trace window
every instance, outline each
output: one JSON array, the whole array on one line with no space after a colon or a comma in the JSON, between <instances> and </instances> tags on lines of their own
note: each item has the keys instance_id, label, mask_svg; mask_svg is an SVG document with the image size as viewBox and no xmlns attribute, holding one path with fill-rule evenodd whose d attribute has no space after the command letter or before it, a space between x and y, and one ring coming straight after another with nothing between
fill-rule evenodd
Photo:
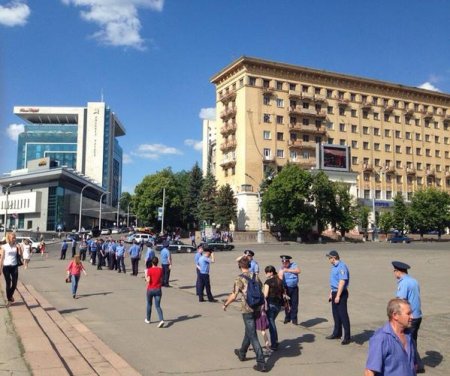
<instances>
[{"instance_id":1,"label":"window","mask_svg":"<svg viewBox=\"0 0 450 376\"><path fill-rule=\"evenodd\" d=\"M329 114L333 114L333 107L331 106L327 106L327 113Z\"/></svg>"},{"instance_id":2,"label":"window","mask_svg":"<svg viewBox=\"0 0 450 376\"><path fill-rule=\"evenodd\" d=\"M294 160L297 158L297 151L293 150L291 151L290 152L290 158Z\"/></svg>"},{"instance_id":3,"label":"window","mask_svg":"<svg viewBox=\"0 0 450 376\"><path fill-rule=\"evenodd\" d=\"M369 128L366 126L364 126L363 129L363 134L364 134L368 135L369 133Z\"/></svg>"},{"instance_id":4,"label":"window","mask_svg":"<svg viewBox=\"0 0 450 376\"><path fill-rule=\"evenodd\" d=\"M278 98L276 99L277 107L280 108L284 107L284 100L280 98Z\"/></svg>"},{"instance_id":5,"label":"window","mask_svg":"<svg viewBox=\"0 0 450 376\"><path fill-rule=\"evenodd\" d=\"M358 142L356 140L352 140L351 142L351 146L353 149L357 149L358 147Z\"/></svg>"},{"instance_id":6,"label":"window","mask_svg":"<svg viewBox=\"0 0 450 376\"><path fill-rule=\"evenodd\" d=\"M332 138L328 138L328 144L333 144L334 143L334 139Z\"/></svg>"},{"instance_id":7,"label":"window","mask_svg":"<svg viewBox=\"0 0 450 376\"><path fill-rule=\"evenodd\" d=\"M298 103L294 100L290 100L290 107L295 108L297 104Z\"/></svg>"},{"instance_id":8,"label":"window","mask_svg":"<svg viewBox=\"0 0 450 376\"><path fill-rule=\"evenodd\" d=\"M307 151L303 151L302 156L303 159L309 159L310 155L311 154Z\"/></svg>"},{"instance_id":9,"label":"window","mask_svg":"<svg viewBox=\"0 0 450 376\"><path fill-rule=\"evenodd\" d=\"M344 139L340 139L340 145L345 146L346 144L346 140Z\"/></svg>"},{"instance_id":10,"label":"window","mask_svg":"<svg viewBox=\"0 0 450 376\"><path fill-rule=\"evenodd\" d=\"M266 159L270 159L271 157L271 149L269 148L264 148L263 151L265 160Z\"/></svg>"},{"instance_id":11,"label":"window","mask_svg":"<svg viewBox=\"0 0 450 376\"><path fill-rule=\"evenodd\" d=\"M386 198L387 200L391 200L392 198L392 191L386 191Z\"/></svg>"},{"instance_id":12,"label":"window","mask_svg":"<svg viewBox=\"0 0 450 376\"><path fill-rule=\"evenodd\" d=\"M366 173L364 173L363 176L364 181L368 182L369 180L370 182L370 174Z\"/></svg>"},{"instance_id":13,"label":"window","mask_svg":"<svg viewBox=\"0 0 450 376\"><path fill-rule=\"evenodd\" d=\"M345 108L343 107L339 107L339 115L344 116L345 116Z\"/></svg>"},{"instance_id":14,"label":"window","mask_svg":"<svg viewBox=\"0 0 450 376\"><path fill-rule=\"evenodd\" d=\"M283 124L283 120L284 120L283 116L279 115L278 116L277 114L276 119L277 124Z\"/></svg>"},{"instance_id":15,"label":"window","mask_svg":"<svg viewBox=\"0 0 450 376\"><path fill-rule=\"evenodd\" d=\"M414 119L415 120L415 124L416 126L420 126L420 119L416 119L418 118Z\"/></svg>"},{"instance_id":16,"label":"window","mask_svg":"<svg viewBox=\"0 0 450 376\"><path fill-rule=\"evenodd\" d=\"M400 139L401 137L401 131L397 130L395 132L395 138Z\"/></svg>"},{"instance_id":17,"label":"window","mask_svg":"<svg viewBox=\"0 0 450 376\"><path fill-rule=\"evenodd\" d=\"M394 119L395 123L400 123L400 116L394 116Z\"/></svg>"},{"instance_id":18,"label":"window","mask_svg":"<svg viewBox=\"0 0 450 376\"><path fill-rule=\"evenodd\" d=\"M422 177L417 177L417 185L422 185L423 184L423 180Z\"/></svg>"},{"instance_id":19,"label":"window","mask_svg":"<svg viewBox=\"0 0 450 376\"><path fill-rule=\"evenodd\" d=\"M266 105L270 105L270 96L266 95L264 95L263 98L263 104Z\"/></svg>"},{"instance_id":20,"label":"window","mask_svg":"<svg viewBox=\"0 0 450 376\"><path fill-rule=\"evenodd\" d=\"M239 81L239 86L242 87L244 86L244 80L242 77Z\"/></svg>"},{"instance_id":21,"label":"window","mask_svg":"<svg viewBox=\"0 0 450 376\"><path fill-rule=\"evenodd\" d=\"M277 132L277 140L279 141L283 141L284 139L284 133L280 132Z\"/></svg>"},{"instance_id":22,"label":"window","mask_svg":"<svg viewBox=\"0 0 450 376\"><path fill-rule=\"evenodd\" d=\"M270 116L269 114L265 114L264 113L263 118L264 123L270 123Z\"/></svg>"},{"instance_id":23,"label":"window","mask_svg":"<svg viewBox=\"0 0 450 376\"><path fill-rule=\"evenodd\" d=\"M375 112L374 111L373 116L374 120L379 120L379 113Z\"/></svg>"},{"instance_id":24,"label":"window","mask_svg":"<svg viewBox=\"0 0 450 376\"><path fill-rule=\"evenodd\" d=\"M315 110L318 112L320 112L322 108L321 104L315 104Z\"/></svg>"},{"instance_id":25,"label":"window","mask_svg":"<svg viewBox=\"0 0 450 376\"><path fill-rule=\"evenodd\" d=\"M401 146L400 145L396 145L395 148L395 152L397 153L401 153Z\"/></svg>"},{"instance_id":26,"label":"window","mask_svg":"<svg viewBox=\"0 0 450 376\"><path fill-rule=\"evenodd\" d=\"M356 117L357 115L357 111L355 109L351 109L351 115L352 117Z\"/></svg>"},{"instance_id":27,"label":"window","mask_svg":"<svg viewBox=\"0 0 450 376\"><path fill-rule=\"evenodd\" d=\"M420 141L421 139L421 134L419 133L415 133L415 137L416 141Z\"/></svg>"},{"instance_id":28,"label":"window","mask_svg":"<svg viewBox=\"0 0 450 376\"><path fill-rule=\"evenodd\" d=\"M363 110L363 117L364 119L368 119L368 114L370 113L366 110Z\"/></svg>"},{"instance_id":29,"label":"window","mask_svg":"<svg viewBox=\"0 0 450 376\"><path fill-rule=\"evenodd\" d=\"M327 124L327 128L331 130L334 129L334 125L333 122L328 122Z\"/></svg>"},{"instance_id":30,"label":"window","mask_svg":"<svg viewBox=\"0 0 450 376\"><path fill-rule=\"evenodd\" d=\"M326 92L326 97L328 98L332 98L332 93L334 92L330 89L327 89Z\"/></svg>"},{"instance_id":31,"label":"window","mask_svg":"<svg viewBox=\"0 0 450 376\"><path fill-rule=\"evenodd\" d=\"M354 102L355 100L356 102L356 94L352 93L350 93L350 100Z\"/></svg>"},{"instance_id":32,"label":"window","mask_svg":"<svg viewBox=\"0 0 450 376\"><path fill-rule=\"evenodd\" d=\"M389 118L390 118L389 114L384 114L384 120L385 122L389 122Z\"/></svg>"},{"instance_id":33,"label":"window","mask_svg":"<svg viewBox=\"0 0 450 376\"><path fill-rule=\"evenodd\" d=\"M284 150L282 149L277 149L277 158L284 158Z\"/></svg>"},{"instance_id":34,"label":"window","mask_svg":"<svg viewBox=\"0 0 450 376\"><path fill-rule=\"evenodd\" d=\"M385 144L384 146L385 152L390 152L391 150L391 145L389 144Z\"/></svg>"},{"instance_id":35,"label":"window","mask_svg":"<svg viewBox=\"0 0 450 376\"><path fill-rule=\"evenodd\" d=\"M375 198L377 199L381 199L381 191L379 190L375 190Z\"/></svg>"},{"instance_id":36,"label":"window","mask_svg":"<svg viewBox=\"0 0 450 376\"><path fill-rule=\"evenodd\" d=\"M372 98L372 104L377 105L378 101L378 97L373 96L375 97Z\"/></svg>"},{"instance_id":37,"label":"window","mask_svg":"<svg viewBox=\"0 0 450 376\"><path fill-rule=\"evenodd\" d=\"M422 163L421 162L417 162L416 167L416 169L420 171L421 169L422 171Z\"/></svg>"},{"instance_id":38,"label":"window","mask_svg":"<svg viewBox=\"0 0 450 376\"><path fill-rule=\"evenodd\" d=\"M344 92L342 91L338 91L338 98L340 99L344 99Z\"/></svg>"},{"instance_id":39,"label":"window","mask_svg":"<svg viewBox=\"0 0 450 376\"><path fill-rule=\"evenodd\" d=\"M351 132L353 133L357 133L357 125L351 125Z\"/></svg>"},{"instance_id":40,"label":"window","mask_svg":"<svg viewBox=\"0 0 450 376\"><path fill-rule=\"evenodd\" d=\"M278 82L277 80L276 85L277 90L283 90L283 82L279 81Z\"/></svg>"},{"instance_id":41,"label":"window","mask_svg":"<svg viewBox=\"0 0 450 376\"><path fill-rule=\"evenodd\" d=\"M302 137L302 140L305 142L309 142L310 140L310 139L309 135L304 134Z\"/></svg>"},{"instance_id":42,"label":"window","mask_svg":"<svg viewBox=\"0 0 450 376\"><path fill-rule=\"evenodd\" d=\"M295 91L296 89L296 84L292 83L289 83L289 90Z\"/></svg>"},{"instance_id":43,"label":"window","mask_svg":"<svg viewBox=\"0 0 450 376\"><path fill-rule=\"evenodd\" d=\"M439 164L436 165L436 170L437 172L441 172L441 165Z\"/></svg>"},{"instance_id":44,"label":"window","mask_svg":"<svg viewBox=\"0 0 450 376\"><path fill-rule=\"evenodd\" d=\"M431 150L430 149L426 149L425 152L425 153L427 157L431 157Z\"/></svg>"},{"instance_id":45,"label":"window","mask_svg":"<svg viewBox=\"0 0 450 376\"><path fill-rule=\"evenodd\" d=\"M440 139L439 136L435 136L434 139L435 144L439 144L440 143Z\"/></svg>"},{"instance_id":46,"label":"window","mask_svg":"<svg viewBox=\"0 0 450 376\"><path fill-rule=\"evenodd\" d=\"M290 117L290 124L296 124L297 122L297 121L296 117Z\"/></svg>"},{"instance_id":47,"label":"window","mask_svg":"<svg viewBox=\"0 0 450 376\"><path fill-rule=\"evenodd\" d=\"M317 128L318 127L322 126L322 120L315 120L315 124Z\"/></svg>"},{"instance_id":48,"label":"window","mask_svg":"<svg viewBox=\"0 0 450 376\"><path fill-rule=\"evenodd\" d=\"M444 144L447 144L448 146L449 142L449 138L448 137L444 137Z\"/></svg>"},{"instance_id":49,"label":"window","mask_svg":"<svg viewBox=\"0 0 450 376\"><path fill-rule=\"evenodd\" d=\"M345 132L345 124L344 123L340 123L339 125L339 129L341 132Z\"/></svg>"},{"instance_id":50,"label":"window","mask_svg":"<svg viewBox=\"0 0 450 376\"><path fill-rule=\"evenodd\" d=\"M309 102L303 102L302 107L305 109L309 109Z\"/></svg>"},{"instance_id":51,"label":"window","mask_svg":"<svg viewBox=\"0 0 450 376\"><path fill-rule=\"evenodd\" d=\"M380 129L378 128L373 128L374 134L376 136L380 136Z\"/></svg>"},{"instance_id":52,"label":"window","mask_svg":"<svg viewBox=\"0 0 450 376\"><path fill-rule=\"evenodd\" d=\"M270 80L264 79L263 82L263 87L265 88L269 88L270 84Z\"/></svg>"},{"instance_id":53,"label":"window","mask_svg":"<svg viewBox=\"0 0 450 376\"><path fill-rule=\"evenodd\" d=\"M396 167L397 169L401 169L402 167L402 162L400 161L396 161Z\"/></svg>"},{"instance_id":54,"label":"window","mask_svg":"<svg viewBox=\"0 0 450 376\"><path fill-rule=\"evenodd\" d=\"M378 143L374 143L374 150L379 151L380 149L380 144Z\"/></svg>"},{"instance_id":55,"label":"window","mask_svg":"<svg viewBox=\"0 0 450 376\"><path fill-rule=\"evenodd\" d=\"M426 134L425 136L425 140L426 142L430 142L430 135Z\"/></svg>"},{"instance_id":56,"label":"window","mask_svg":"<svg viewBox=\"0 0 450 376\"><path fill-rule=\"evenodd\" d=\"M369 150L369 142L363 142L363 149L365 150Z\"/></svg>"},{"instance_id":57,"label":"window","mask_svg":"<svg viewBox=\"0 0 450 376\"><path fill-rule=\"evenodd\" d=\"M302 118L302 124L307 126L308 124L309 126L309 119L307 118Z\"/></svg>"},{"instance_id":58,"label":"window","mask_svg":"<svg viewBox=\"0 0 450 376\"><path fill-rule=\"evenodd\" d=\"M377 167L381 166L380 165L380 159L378 158L377 157L374 161L374 165Z\"/></svg>"},{"instance_id":59,"label":"window","mask_svg":"<svg viewBox=\"0 0 450 376\"><path fill-rule=\"evenodd\" d=\"M264 131L263 134L263 138L266 140L270 140L271 138L271 132L269 131Z\"/></svg>"},{"instance_id":60,"label":"window","mask_svg":"<svg viewBox=\"0 0 450 376\"><path fill-rule=\"evenodd\" d=\"M385 137L392 137L390 136L391 132L389 129L385 129L384 133Z\"/></svg>"},{"instance_id":61,"label":"window","mask_svg":"<svg viewBox=\"0 0 450 376\"><path fill-rule=\"evenodd\" d=\"M353 155L351 159L352 165L357 165L358 163L358 157L354 156Z\"/></svg>"},{"instance_id":62,"label":"window","mask_svg":"<svg viewBox=\"0 0 450 376\"><path fill-rule=\"evenodd\" d=\"M449 155L450 155L449 151L445 151L444 154L445 158L448 159L449 159Z\"/></svg>"},{"instance_id":63,"label":"window","mask_svg":"<svg viewBox=\"0 0 450 376\"><path fill-rule=\"evenodd\" d=\"M248 79L248 85L253 86L257 85L256 84L256 78L254 77L249 76Z\"/></svg>"},{"instance_id":64,"label":"window","mask_svg":"<svg viewBox=\"0 0 450 376\"><path fill-rule=\"evenodd\" d=\"M370 190L366 189L364 191L364 199L370 199Z\"/></svg>"},{"instance_id":65,"label":"window","mask_svg":"<svg viewBox=\"0 0 450 376\"><path fill-rule=\"evenodd\" d=\"M411 132L406 132L405 134L405 138L409 140L411 140Z\"/></svg>"},{"instance_id":66,"label":"window","mask_svg":"<svg viewBox=\"0 0 450 376\"><path fill-rule=\"evenodd\" d=\"M309 89L309 86L305 85L302 85L302 91L303 93L307 93Z\"/></svg>"},{"instance_id":67,"label":"window","mask_svg":"<svg viewBox=\"0 0 450 376\"><path fill-rule=\"evenodd\" d=\"M421 148L416 148L416 155L421 155Z\"/></svg>"}]
</instances>

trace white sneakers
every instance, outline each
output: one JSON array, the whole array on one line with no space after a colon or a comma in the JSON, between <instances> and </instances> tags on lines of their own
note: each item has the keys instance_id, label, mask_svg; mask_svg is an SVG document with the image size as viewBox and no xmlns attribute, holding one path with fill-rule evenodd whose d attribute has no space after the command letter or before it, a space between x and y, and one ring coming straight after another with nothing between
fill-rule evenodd
<instances>
[{"instance_id":1,"label":"white sneakers","mask_svg":"<svg viewBox=\"0 0 450 376\"><path fill-rule=\"evenodd\" d=\"M146 319L143 321L147 324L150 324L150 321Z\"/></svg>"},{"instance_id":2,"label":"white sneakers","mask_svg":"<svg viewBox=\"0 0 450 376\"><path fill-rule=\"evenodd\" d=\"M164 321L160 321L157 327L160 328L164 327Z\"/></svg>"}]
</instances>

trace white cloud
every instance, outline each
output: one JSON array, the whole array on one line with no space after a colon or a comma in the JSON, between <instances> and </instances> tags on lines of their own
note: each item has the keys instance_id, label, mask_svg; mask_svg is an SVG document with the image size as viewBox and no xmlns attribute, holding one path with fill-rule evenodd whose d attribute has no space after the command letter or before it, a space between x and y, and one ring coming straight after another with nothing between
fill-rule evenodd
<instances>
[{"instance_id":1,"label":"white cloud","mask_svg":"<svg viewBox=\"0 0 450 376\"><path fill-rule=\"evenodd\" d=\"M125 153L123 155L123 164L130 164L134 161L133 160L129 154Z\"/></svg>"},{"instance_id":2,"label":"white cloud","mask_svg":"<svg viewBox=\"0 0 450 376\"><path fill-rule=\"evenodd\" d=\"M215 120L216 118L216 109L214 108L202 108L200 111L199 116L201 119L208 120Z\"/></svg>"},{"instance_id":3,"label":"white cloud","mask_svg":"<svg viewBox=\"0 0 450 376\"><path fill-rule=\"evenodd\" d=\"M24 26L27 22L29 16L31 12L27 4L21 1L12 1L4 5L0 5L0 25L11 27L18 26Z\"/></svg>"},{"instance_id":4,"label":"white cloud","mask_svg":"<svg viewBox=\"0 0 450 376\"><path fill-rule=\"evenodd\" d=\"M11 124L7 127L6 132L9 138L17 143L19 134L24 132L24 125L22 124L18 124L12 123L14 124Z\"/></svg>"},{"instance_id":5,"label":"white cloud","mask_svg":"<svg viewBox=\"0 0 450 376\"><path fill-rule=\"evenodd\" d=\"M441 92L441 90L436 87L430 82L426 82L417 87L419 88L434 91Z\"/></svg>"},{"instance_id":6,"label":"white cloud","mask_svg":"<svg viewBox=\"0 0 450 376\"><path fill-rule=\"evenodd\" d=\"M179 150L173 147L171 147L161 144L140 144L136 152L131 152L130 154L137 157L148 159L158 159L162 155L182 155L183 153Z\"/></svg>"},{"instance_id":7,"label":"white cloud","mask_svg":"<svg viewBox=\"0 0 450 376\"><path fill-rule=\"evenodd\" d=\"M141 23L138 14L138 9L149 9L155 11L162 11L165 0L60 0L67 5L73 5L77 7L88 8L81 11L81 16L84 20L97 24L101 29L91 36L106 45L117 46L131 47L140 50L145 50L145 42L140 35Z\"/></svg>"},{"instance_id":8,"label":"white cloud","mask_svg":"<svg viewBox=\"0 0 450 376\"><path fill-rule=\"evenodd\" d=\"M200 140L186 139L184 142L185 145L193 147L193 149L198 151L202 151L203 147L203 142Z\"/></svg>"}]
</instances>

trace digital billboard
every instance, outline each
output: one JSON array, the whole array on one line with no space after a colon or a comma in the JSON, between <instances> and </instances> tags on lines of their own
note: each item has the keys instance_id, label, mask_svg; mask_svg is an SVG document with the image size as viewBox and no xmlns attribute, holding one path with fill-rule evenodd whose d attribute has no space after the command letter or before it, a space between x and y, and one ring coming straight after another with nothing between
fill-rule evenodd
<instances>
[{"instance_id":1,"label":"digital billboard","mask_svg":"<svg viewBox=\"0 0 450 376\"><path fill-rule=\"evenodd\" d=\"M321 164L320 168L326 170L349 171L349 150L348 146L343 145L321 144L320 156Z\"/></svg>"}]
</instances>

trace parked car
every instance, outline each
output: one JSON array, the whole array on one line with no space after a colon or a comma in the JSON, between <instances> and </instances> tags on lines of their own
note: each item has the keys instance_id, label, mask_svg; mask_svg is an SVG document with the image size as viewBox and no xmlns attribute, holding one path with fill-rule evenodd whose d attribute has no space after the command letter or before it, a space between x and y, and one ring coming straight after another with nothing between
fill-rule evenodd
<instances>
[{"instance_id":1,"label":"parked car","mask_svg":"<svg viewBox=\"0 0 450 376\"><path fill-rule=\"evenodd\" d=\"M186 244L181 241L174 241L169 244L169 251L173 253L190 253L195 252L196 248L192 245ZM162 244L159 244L155 247L156 251L161 251L162 248Z\"/></svg>"},{"instance_id":2,"label":"parked car","mask_svg":"<svg viewBox=\"0 0 450 376\"><path fill-rule=\"evenodd\" d=\"M149 234L137 233L129 236L125 241L127 243L132 243L136 240L139 244L143 239L144 243L149 243L147 242L151 241L151 237Z\"/></svg>"},{"instance_id":3,"label":"parked car","mask_svg":"<svg viewBox=\"0 0 450 376\"><path fill-rule=\"evenodd\" d=\"M111 229L107 228L102 228L104 229L101 229L100 235L110 235L111 233Z\"/></svg>"},{"instance_id":4,"label":"parked car","mask_svg":"<svg viewBox=\"0 0 450 376\"><path fill-rule=\"evenodd\" d=\"M32 253L38 253L40 249L40 243L37 238L36 238L29 236L16 236L16 242L21 242L24 240L28 240L31 246L31 249Z\"/></svg>"},{"instance_id":5,"label":"parked car","mask_svg":"<svg viewBox=\"0 0 450 376\"><path fill-rule=\"evenodd\" d=\"M112 228L111 230L111 234L118 234L120 233L120 229L118 228Z\"/></svg>"},{"instance_id":6,"label":"parked car","mask_svg":"<svg viewBox=\"0 0 450 376\"><path fill-rule=\"evenodd\" d=\"M76 241L80 241L81 240L81 236L77 233L75 233L71 232L73 233L69 233L66 235L66 239L72 241L70 240L75 239Z\"/></svg>"},{"instance_id":7,"label":"parked car","mask_svg":"<svg viewBox=\"0 0 450 376\"><path fill-rule=\"evenodd\" d=\"M388 240L391 243L409 243L413 240L412 239L404 235L396 235L394 236Z\"/></svg>"},{"instance_id":8,"label":"parked car","mask_svg":"<svg viewBox=\"0 0 450 376\"><path fill-rule=\"evenodd\" d=\"M210 249L214 251L225 251L223 250L229 251L234 249L235 248L234 245L220 240L216 240L210 239L211 240L207 240L206 245L205 243L204 248L206 248Z\"/></svg>"}]
</instances>

